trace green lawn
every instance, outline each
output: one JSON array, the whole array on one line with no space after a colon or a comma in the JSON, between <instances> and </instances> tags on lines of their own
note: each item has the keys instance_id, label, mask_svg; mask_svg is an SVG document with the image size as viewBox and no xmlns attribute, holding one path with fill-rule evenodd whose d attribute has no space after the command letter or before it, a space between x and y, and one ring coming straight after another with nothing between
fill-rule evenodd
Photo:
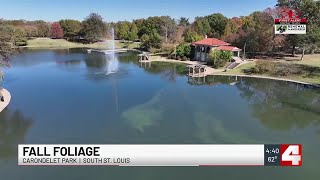
<instances>
[{"instance_id":1,"label":"green lawn","mask_svg":"<svg viewBox=\"0 0 320 180\"><path fill-rule=\"evenodd\" d=\"M307 71L300 75L294 75L277 77L275 78L279 78L293 80L298 81L320 85L320 75L319 71L320 65L320 55L316 54L318 55L306 55L303 61L293 61L289 62L287 61L283 61L283 63L291 63L296 64L305 65L312 68L319 69L314 72L312 76L310 76L308 71ZM250 62L248 63L243 65L235 69L224 72L226 74L231 75L229 74L236 75L250 75L243 72L246 70L250 69L254 67L256 63L254 62ZM251 74L253 75L257 75L269 77L275 77L268 74Z\"/></svg>"},{"instance_id":2,"label":"green lawn","mask_svg":"<svg viewBox=\"0 0 320 180\"><path fill-rule=\"evenodd\" d=\"M106 44L102 42L99 42L91 44L85 44L70 42L64 39L59 39L41 38L36 38L27 41L28 45L25 47L34 48L87 48L104 49L106 48ZM138 43L121 43L120 41L116 41L116 48L136 48L140 46L140 44Z\"/></svg>"}]
</instances>

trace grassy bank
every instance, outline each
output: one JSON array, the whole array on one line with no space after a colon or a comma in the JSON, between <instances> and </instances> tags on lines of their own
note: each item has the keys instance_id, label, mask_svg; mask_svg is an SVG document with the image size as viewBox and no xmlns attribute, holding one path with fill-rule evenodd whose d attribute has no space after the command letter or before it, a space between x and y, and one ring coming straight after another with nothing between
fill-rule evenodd
<instances>
[{"instance_id":1,"label":"grassy bank","mask_svg":"<svg viewBox=\"0 0 320 180\"><path fill-rule=\"evenodd\" d=\"M314 84L320 85L320 55L307 55L303 61L290 61L292 62L285 61L281 61L278 63L284 63L282 64L287 65L288 68L298 68L299 74L292 73L285 76L273 75L275 74L269 73L252 73L252 68L253 70L256 66L256 61L246 63L236 69L232 70L230 70L227 72L223 72L224 74L229 75L249 75L262 76L269 77L286 79L291 80L304 82Z\"/></svg>"},{"instance_id":2,"label":"grassy bank","mask_svg":"<svg viewBox=\"0 0 320 180\"><path fill-rule=\"evenodd\" d=\"M106 44L102 42L99 42L91 44L84 44L80 43L70 42L64 39L59 39L41 38L37 38L29 40L27 42L28 45L24 47L33 48L87 48L102 49L106 49ZM115 41L116 47L117 48L128 48L130 49L139 47L139 43L123 43L119 41Z\"/></svg>"}]
</instances>

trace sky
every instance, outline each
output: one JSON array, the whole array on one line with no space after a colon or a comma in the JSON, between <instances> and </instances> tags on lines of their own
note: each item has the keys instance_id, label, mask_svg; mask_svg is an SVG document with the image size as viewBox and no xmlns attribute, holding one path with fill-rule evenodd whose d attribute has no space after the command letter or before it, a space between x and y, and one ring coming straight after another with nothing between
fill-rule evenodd
<instances>
[{"instance_id":1,"label":"sky","mask_svg":"<svg viewBox=\"0 0 320 180\"><path fill-rule=\"evenodd\" d=\"M53 22L62 19L71 19L82 20L93 12L100 14L106 22L122 21L126 20L130 21L134 19L145 18L151 16L155 16L168 15L174 18L187 17L192 21L196 16L203 16L215 13L221 13L229 18L239 16L249 15L252 11L263 10L269 7L274 7L276 0L0 0L0 18L7 19L43 20Z\"/></svg>"}]
</instances>

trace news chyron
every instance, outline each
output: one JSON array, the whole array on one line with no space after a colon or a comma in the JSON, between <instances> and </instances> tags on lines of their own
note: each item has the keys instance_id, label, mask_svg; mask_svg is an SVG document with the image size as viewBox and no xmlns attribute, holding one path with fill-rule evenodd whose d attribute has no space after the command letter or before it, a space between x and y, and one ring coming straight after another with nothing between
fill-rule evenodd
<instances>
[{"instance_id":1,"label":"news chyron","mask_svg":"<svg viewBox=\"0 0 320 180\"><path fill-rule=\"evenodd\" d=\"M240 145L235 145L18 145L18 165L25 166L280 166L302 166L302 144L273 144Z\"/></svg>"}]
</instances>

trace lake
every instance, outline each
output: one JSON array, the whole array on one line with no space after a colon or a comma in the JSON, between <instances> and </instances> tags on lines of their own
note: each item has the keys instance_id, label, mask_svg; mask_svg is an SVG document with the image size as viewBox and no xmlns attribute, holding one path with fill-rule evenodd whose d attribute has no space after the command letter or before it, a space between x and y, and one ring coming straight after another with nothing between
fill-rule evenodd
<instances>
[{"instance_id":1,"label":"lake","mask_svg":"<svg viewBox=\"0 0 320 180\"><path fill-rule=\"evenodd\" d=\"M132 53L118 54L119 70L118 74L105 75L109 60L102 54L88 53L83 49L71 49L67 50L26 50L13 58L11 68L5 69L5 81L3 85L12 94L12 100L7 109L0 113L0 175L2 180L23 180L92 179L146 179L151 180L176 179L282 179L318 179L320 175L318 164L320 157L318 153L320 149L320 90L291 83L263 79L210 76L205 79L187 79L185 65L163 63L139 64L137 55ZM231 144L235 143L242 144L279 144L284 143L303 144L303 166L290 168L278 167L17 167L17 147L19 143L42 144Z\"/></svg>"}]
</instances>

